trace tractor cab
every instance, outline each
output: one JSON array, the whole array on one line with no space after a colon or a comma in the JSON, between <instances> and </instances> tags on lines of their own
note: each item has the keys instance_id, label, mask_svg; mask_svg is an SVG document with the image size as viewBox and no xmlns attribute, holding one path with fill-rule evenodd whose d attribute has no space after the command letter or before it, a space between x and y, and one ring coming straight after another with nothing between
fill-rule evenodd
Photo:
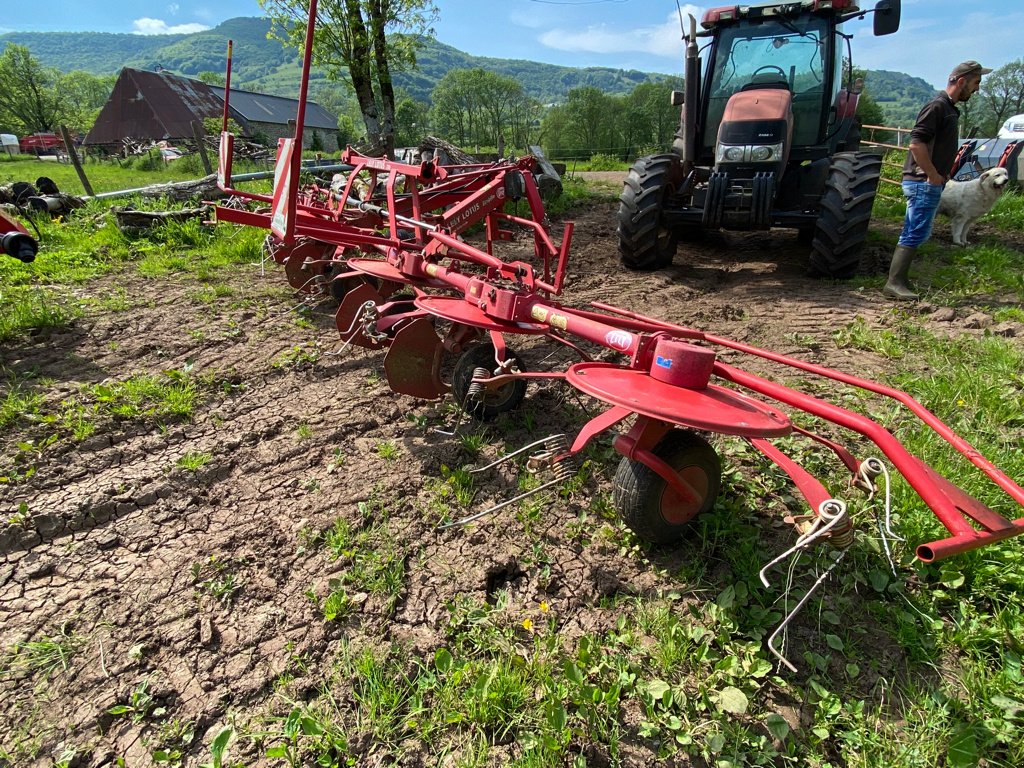
<instances>
[{"instance_id":1,"label":"tractor cab","mask_svg":"<svg viewBox=\"0 0 1024 768\"><path fill-rule=\"evenodd\" d=\"M828 19L818 16L802 16L792 20L742 21L724 28L713 44L705 82L706 122L698 128L701 160L713 164L742 156L749 158L752 150L759 159L783 160L783 151L796 147L805 148L822 142L837 114L835 107L839 91L842 51L835 43ZM728 157L715 157L716 147L720 143L719 153ZM722 122L728 111L730 119Z\"/></svg>"},{"instance_id":2,"label":"tractor cab","mask_svg":"<svg viewBox=\"0 0 1024 768\"><path fill-rule=\"evenodd\" d=\"M654 269L670 264L677 245L710 230L766 230L776 227L797 229L801 241L811 245L810 270L834 278L850 277L858 270L881 168L879 155L860 151L859 125L856 119L861 83L852 80L852 66L843 61L851 51L844 24L873 15L875 36L897 32L900 20L900 0L880 0L864 10L853 0L796 0L758 5L736 5L714 8L704 13L698 32L696 19L690 15L686 46L684 92L673 92L673 104L682 106L680 125L671 152L638 159L627 178L620 201L618 233L623 264L632 269Z\"/></svg>"}]
</instances>

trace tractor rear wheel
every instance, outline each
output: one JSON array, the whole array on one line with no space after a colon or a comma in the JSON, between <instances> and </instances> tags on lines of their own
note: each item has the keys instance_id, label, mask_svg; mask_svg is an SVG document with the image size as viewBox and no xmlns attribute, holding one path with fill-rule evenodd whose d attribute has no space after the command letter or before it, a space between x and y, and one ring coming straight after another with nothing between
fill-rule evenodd
<instances>
[{"instance_id":1,"label":"tractor rear wheel","mask_svg":"<svg viewBox=\"0 0 1024 768\"><path fill-rule=\"evenodd\" d=\"M862 268L861 257L867 237L873 204L879 183L881 168L881 156L865 152L842 152L833 156L822 199L820 212L815 228L810 259L811 273L817 276L839 279L850 279Z\"/></svg>"},{"instance_id":2,"label":"tractor rear wheel","mask_svg":"<svg viewBox=\"0 0 1024 768\"><path fill-rule=\"evenodd\" d=\"M666 204L684 180L683 170L678 157L672 154L663 154L639 158L628 173L620 200L617 231L620 257L624 266L633 270L653 270L670 265L676 251L677 235L665 222L664 211Z\"/></svg>"},{"instance_id":3,"label":"tractor rear wheel","mask_svg":"<svg viewBox=\"0 0 1024 768\"><path fill-rule=\"evenodd\" d=\"M695 491L697 502L687 502L658 474L642 463L624 456L619 463L614 480L614 502L625 524L643 540L653 543L668 543L678 539L689 521L697 515L709 511L713 506L721 485L721 469L719 457L714 449L705 439L693 432L680 429L672 429L652 448L652 453L670 466Z\"/></svg>"}]
</instances>

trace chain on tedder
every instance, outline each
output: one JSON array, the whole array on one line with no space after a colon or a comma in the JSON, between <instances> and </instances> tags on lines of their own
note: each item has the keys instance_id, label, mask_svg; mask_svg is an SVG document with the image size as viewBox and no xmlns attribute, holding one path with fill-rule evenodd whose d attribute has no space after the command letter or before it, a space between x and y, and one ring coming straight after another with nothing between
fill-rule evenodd
<instances>
[{"instance_id":1,"label":"chain on tedder","mask_svg":"<svg viewBox=\"0 0 1024 768\"><path fill-rule=\"evenodd\" d=\"M770 362L786 373L800 372L893 399L951 445L1009 497L1011 510L1024 503L1024 490L907 393L868 380L601 302L577 309L555 299L563 294L573 224L566 224L559 246L550 236L531 157L469 166L400 163L347 150L341 158L352 170L328 186L299 183L299 141L280 140L273 195L251 194L231 187L231 135L225 130L221 139L219 186L257 210L231 205L217 207L217 220L269 229L268 250L294 288L307 294L339 298L336 322L344 344L385 351L384 370L393 392L435 400L451 393L466 415L485 420L518 407L530 380L556 380L605 404L604 410L582 426L573 438L555 434L495 462L528 453L527 470L551 475L538 489L446 526L465 524L574 476L580 451L607 432L621 458L615 477L614 501L622 520L645 541L665 544L678 538L689 521L713 506L721 484L720 459L704 433L741 437L789 476L811 510L795 520L797 542L760 571L764 584L771 569L821 543L832 547L831 563L770 638L768 647L790 668L774 643L787 624L844 556L855 537L854 519L845 502L774 443L776 438L800 435L828 449L849 475L846 490L863 492L871 500L884 489L884 510L875 521L891 565L890 541L902 540L891 527L888 466L880 457L860 458L839 443L795 424L792 414L816 417L866 437L905 479L947 530L949 536L916 546L916 556L927 563L1024 534L1024 517L1004 516L967 494L909 451L882 425L859 413L796 390L718 359L720 349ZM560 371L527 371L510 343L518 336L534 336L574 351L581 360ZM533 260L505 260L496 255L500 243L513 238L513 227L533 237ZM301 136L316 2L312 0L295 136ZM618 354L616 362L596 361L576 341L581 340ZM481 249L459 235L482 221L486 244ZM506 201L525 200L530 216L506 214ZM450 383L441 380L442 360L455 358Z\"/></svg>"}]
</instances>

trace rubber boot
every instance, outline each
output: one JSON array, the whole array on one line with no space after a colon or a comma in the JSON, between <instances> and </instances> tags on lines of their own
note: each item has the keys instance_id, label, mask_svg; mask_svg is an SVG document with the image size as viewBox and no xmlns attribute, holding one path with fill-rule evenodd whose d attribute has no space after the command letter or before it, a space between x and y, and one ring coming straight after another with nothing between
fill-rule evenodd
<instances>
[{"instance_id":1,"label":"rubber boot","mask_svg":"<svg viewBox=\"0 0 1024 768\"><path fill-rule=\"evenodd\" d=\"M919 295L912 290L908 280L909 269L916 255L916 247L897 246L893 255L888 280L883 289L884 294L902 300L919 300Z\"/></svg>"}]
</instances>

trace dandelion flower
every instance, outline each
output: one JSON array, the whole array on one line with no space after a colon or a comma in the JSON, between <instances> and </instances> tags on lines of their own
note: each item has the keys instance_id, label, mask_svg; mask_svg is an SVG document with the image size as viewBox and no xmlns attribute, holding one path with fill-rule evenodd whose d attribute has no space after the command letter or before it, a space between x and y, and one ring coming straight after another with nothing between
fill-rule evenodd
<instances>
[{"instance_id":1,"label":"dandelion flower","mask_svg":"<svg viewBox=\"0 0 1024 768\"><path fill-rule=\"evenodd\" d=\"M523 628L528 631L531 631L533 627L533 621L529 618L525 618L522 623Z\"/></svg>"},{"instance_id":2,"label":"dandelion flower","mask_svg":"<svg viewBox=\"0 0 1024 768\"><path fill-rule=\"evenodd\" d=\"M541 601L540 605L540 609L542 613L547 613L550 609L550 608L549 604L545 601Z\"/></svg>"}]
</instances>

